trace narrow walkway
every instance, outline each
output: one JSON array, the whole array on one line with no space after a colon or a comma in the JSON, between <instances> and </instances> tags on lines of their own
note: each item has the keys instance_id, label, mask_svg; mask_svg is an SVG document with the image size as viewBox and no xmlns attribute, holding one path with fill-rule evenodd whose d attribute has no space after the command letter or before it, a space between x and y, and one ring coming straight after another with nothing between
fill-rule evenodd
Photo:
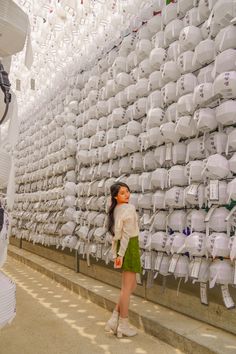
<instances>
[{"instance_id":1,"label":"narrow walkway","mask_svg":"<svg viewBox=\"0 0 236 354\"><path fill-rule=\"evenodd\" d=\"M17 316L11 325L0 330L0 354L112 354L147 354L178 354L182 352L152 337L139 330L137 337L117 339L113 334L104 332L104 326L111 313L106 310L86 299L74 293L42 274L19 262L10 257L4 269L5 274L13 279L17 285Z\"/></svg>"}]
</instances>

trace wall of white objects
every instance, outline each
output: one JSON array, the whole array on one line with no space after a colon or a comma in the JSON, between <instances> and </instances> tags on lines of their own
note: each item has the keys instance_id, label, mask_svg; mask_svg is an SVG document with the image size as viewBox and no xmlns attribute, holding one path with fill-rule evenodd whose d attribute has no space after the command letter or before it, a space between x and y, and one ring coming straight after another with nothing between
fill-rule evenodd
<instances>
[{"instance_id":1,"label":"wall of white objects","mask_svg":"<svg viewBox=\"0 0 236 354\"><path fill-rule=\"evenodd\" d=\"M16 154L16 177L17 191L13 213L12 236L47 246L75 249L89 262L96 260L103 261L104 265L111 263L111 237L107 234L105 226L109 189L114 182L120 180L128 184L132 192L131 200L140 216L140 238L141 260L148 287L163 277L179 279L196 284L190 288L200 295L201 302L208 305L208 287L219 295L217 301L233 311L227 315L233 321L236 278L235 274L236 242L235 234L236 214L234 203L236 196L236 76L236 27L230 22L236 15L236 3L232 0L181 0L163 7L161 11L154 14L134 32L124 37L121 43L108 52L89 70L77 73L68 79L60 93L30 115L21 123L20 136ZM201 312L200 317L211 323L211 318L204 317Z\"/></svg>"}]
</instances>

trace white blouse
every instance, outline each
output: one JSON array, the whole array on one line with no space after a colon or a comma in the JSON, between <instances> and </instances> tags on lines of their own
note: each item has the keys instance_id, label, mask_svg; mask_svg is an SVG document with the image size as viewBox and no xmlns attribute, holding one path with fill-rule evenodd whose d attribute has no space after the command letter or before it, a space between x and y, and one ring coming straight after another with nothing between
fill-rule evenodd
<instances>
[{"instance_id":1,"label":"white blouse","mask_svg":"<svg viewBox=\"0 0 236 354\"><path fill-rule=\"evenodd\" d=\"M118 255L124 257L130 238L135 237L139 235L139 231L138 218L134 205L123 203L125 204L120 204L115 207L114 214L114 231L115 235L114 235L112 244L113 258L117 257L117 243L120 239L120 247L118 253Z\"/></svg>"}]
</instances>

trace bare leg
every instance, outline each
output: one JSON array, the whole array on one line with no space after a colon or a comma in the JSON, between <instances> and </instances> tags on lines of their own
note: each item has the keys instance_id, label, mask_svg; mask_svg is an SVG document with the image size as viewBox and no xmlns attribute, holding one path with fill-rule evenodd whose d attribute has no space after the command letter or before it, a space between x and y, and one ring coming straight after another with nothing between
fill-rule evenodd
<instances>
[{"instance_id":1,"label":"bare leg","mask_svg":"<svg viewBox=\"0 0 236 354\"><path fill-rule=\"evenodd\" d=\"M122 274L122 286L120 294L120 297L115 309L119 312L121 317L123 318L127 318L128 316L128 311L130 299L130 295L131 295L136 286L136 275L134 272L124 271Z\"/></svg>"}]
</instances>

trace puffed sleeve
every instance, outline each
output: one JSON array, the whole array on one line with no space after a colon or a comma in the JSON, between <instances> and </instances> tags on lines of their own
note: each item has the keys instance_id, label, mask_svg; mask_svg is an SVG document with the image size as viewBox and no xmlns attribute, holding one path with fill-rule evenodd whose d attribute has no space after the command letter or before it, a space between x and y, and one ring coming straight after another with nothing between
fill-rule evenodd
<instances>
[{"instance_id":1,"label":"puffed sleeve","mask_svg":"<svg viewBox=\"0 0 236 354\"><path fill-rule=\"evenodd\" d=\"M136 211L134 206L130 204L128 210L124 214L122 220L122 227L123 227L120 241L120 245L118 253L119 256L124 257L129 241L130 237L135 235L131 235L127 232L124 232L126 228L125 227L126 224L133 223L136 218Z\"/></svg>"}]
</instances>

